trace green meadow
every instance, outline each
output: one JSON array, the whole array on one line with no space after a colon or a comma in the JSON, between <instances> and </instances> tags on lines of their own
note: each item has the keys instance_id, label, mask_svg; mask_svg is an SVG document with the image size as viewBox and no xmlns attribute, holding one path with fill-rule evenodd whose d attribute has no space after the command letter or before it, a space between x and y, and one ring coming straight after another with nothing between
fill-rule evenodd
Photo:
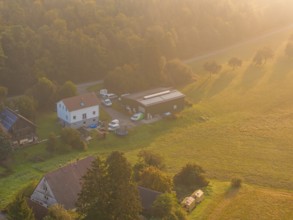
<instances>
[{"instance_id":1,"label":"green meadow","mask_svg":"<svg viewBox=\"0 0 293 220\"><path fill-rule=\"evenodd\" d=\"M142 149L150 150L163 156L167 166L166 171L172 175L188 162L194 162L202 166L206 171L207 175L212 181L207 190L206 200L195 209L190 215L190 219L292 219L293 189L293 66L293 60L285 56L284 49L288 39L293 30L287 30L263 39L241 44L224 52L190 64L197 75L198 80L180 89L186 94L187 100L193 104L178 115L176 120L164 120L151 124L140 126L130 131L128 137L122 138L109 134L105 140L93 140L89 145L89 149L85 152L78 152L57 156L51 156L46 153L44 143L20 150L15 153L12 165L14 172L10 175L0 180L0 208L4 208L18 190L31 181L37 181L45 173L78 158L88 155L98 155L105 156L113 150L119 150L124 152L131 163L135 163L137 153ZM46 138L52 130L57 134L61 131L54 114L46 114L40 116L37 122L41 139ZM274 50L274 58L268 61L262 66L255 66L250 63L259 47L268 46ZM203 68L203 64L209 60L215 60L222 65L221 73L210 76ZM229 181L233 176L241 177L245 185L238 191L229 191ZM234 70L227 65L228 60L234 56L242 59L243 63L241 67ZM40 162L31 162L38 157L45 158Z\"/></svg>"}]
</instances>

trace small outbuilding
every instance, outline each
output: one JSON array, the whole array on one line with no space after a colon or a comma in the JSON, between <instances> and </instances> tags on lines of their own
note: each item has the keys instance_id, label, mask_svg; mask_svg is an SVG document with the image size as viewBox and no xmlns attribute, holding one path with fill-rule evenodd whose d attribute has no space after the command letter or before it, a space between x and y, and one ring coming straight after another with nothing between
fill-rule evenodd
<instances>
[{"instance_id":1,"label":"small outbuilding","mask_svg":"<svg viewBox=\"0 0 293 220\"><path fill-rule=\"evenodd\" d=\"M191 196L194 198L196 203L201 203L199 202L203 201L204 197L204 192L203 191L199 189L200 190L195 190L197 191L193 192Z\"/></svg>"},{"instance_id":2,"label":"small outbuilding","mask_svg":"<svg viewBox=\"0 0 293 220\"><path fill-rule=\"evenodd\" d=\"M185 95L177 90L170 88L158 88L149 90L137 93L124 95L121 99L122 104L126 106L126 107L130 112L132 114L137 112L141 112L145 114L145 119L151 119L157 115L161 115L165 113L175 113L183 110L185 101Z\"/></svg>"},{"instance_id":3,"label":"small outbuilding","mask_svg":"<svg viewBox=\"0 0 293 220\"><path fill-rule=\"evenodd\" d=\"M189 197L185 197L184 199L181 203L182 207L188 212L190 212L195 208L196 204L196 202L194 198L190 196Z\"/></svg>"}]
</instances>

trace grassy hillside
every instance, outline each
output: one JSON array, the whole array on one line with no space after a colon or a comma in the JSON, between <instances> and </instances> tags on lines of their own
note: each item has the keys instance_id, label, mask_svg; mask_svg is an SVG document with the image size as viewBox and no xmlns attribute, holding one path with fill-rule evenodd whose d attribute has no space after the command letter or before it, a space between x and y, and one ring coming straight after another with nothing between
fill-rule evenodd
<instances>
[{"instance_id":1,"label":"grassy hillside","mask_svg":"<svg viewBox=\"0 0 293 220\"><path fill-rule=\"evenodd\" d=\"M236 189L232 190L229 187L229 183L213 181L208 189L207 195L204 201L189 215L189 219L206 220L206 219L213 220L228 220L232 219L251 220L257 219L258 220L264 220L268 219L273 220L283 220L292 219L293 215L292 211L293 207L293 194L285 191L279 191L268 188L264 188L253 186L244 185L240 190Z\"/></svg>"},{"instance_id":2,"label":"grassy hillside","mask_svg":"<svg viewBox=\"0 0 293 220\"><path fill-rule=\"evenodd\" d=\"M148 147L153 150L164 155L167 160L170 172L176 172L181 165L191 160L198 163L204 167L211 178L228 179L235 175L240 175L248 182L255 184L280 188L293 189L293 145L293 138L292 134L293 128L293 94L292 90L293 80L293 62L284 55L284 46L291 32L287 30L287 33L274 36L266 42L254 42L251 46L246 45L229 51L222 56L218 55L209 59L219 60L223 66L221 73L210 77L202 68L204 60L193 64L194 68L200 76L200 80L184 88L189 100L195 103L193 107L185 110L176 122L169 124L167 133L156 138ZM262 68L250 64L256 50L263 45L271 46L275 53L274 59L268 61ZM242 67L233 71L226 63L230 57L240 55L243 48L244 52Z\"/></svg>"},{"instance_id":3,"label":"grassy hillside","mask_svg":"<svg viewBox=\"0 0 293 220\"><path fill-rule=\"evenodd\" d=\"M31 180L38 180L42 174L78 157L82 157L89 154L105 155L114 150L124 151L131 162L135 162L137 153L142 149L149 149L164 156L168 172L172 175L188 162L195 162L201 165L207 172L209 178L228 181L234 176L241 176L247 185L234 195L225 195L228 186L224 183L217 183L212 185L211 196L192 213L191 219L222 219L290 219L290 210L292 210L293 170L293 88L293 61L284 56L284 47L291 31L279 34L231 49L220 55L215 55L192 64L195 71L199 76L199 80L182 89L194 106L185 109L175 121L163 121L153 124L141 126L131 131L129 136L125 138L120 138L110 135L103 141L92 141L87 152L74 152L70 154L52 157L42 162L32 162L32 158L40 156L46 156L43 144L19 151L15 156L13 168L15 172L11 175L0 180L0 208L4 207L12 198L14 193ZM274 58L261 67L250 65L256 49L263 46L270 46L275 52ZM49 130L57 130L55 117L49 114L46 118L38 121L40 135L44 138ZM202 68L204 62L213 59L224 65L221 73L210 77ZM226 63L233 56L240 57L243 61L242 67L233 71ZM271 187L266 189L251 185ZM285 193L281 190L290 190Z\"/></svg>"}]
</instances>

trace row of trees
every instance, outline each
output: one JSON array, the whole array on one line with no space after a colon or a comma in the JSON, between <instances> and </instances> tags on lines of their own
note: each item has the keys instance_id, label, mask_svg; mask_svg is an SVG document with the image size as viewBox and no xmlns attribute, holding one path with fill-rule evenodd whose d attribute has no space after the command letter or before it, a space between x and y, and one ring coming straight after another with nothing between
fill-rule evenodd
<instances>
[{"instance_id":1,"label":"row of trees","mask_svg":"<svg viewBox=\"0 0 293 220\"><path fill-rule=\"evenodd\" d=\"M151 211L148 215L156 219L175 219L182 220L187 219L186 214L179 205L176 196L173 192L173 182L171 178L163 172L164 166L162 157L151 152L147 151L141 151L138 155L139 160L132 168L121 152L114 152L108 156L107 160L102 160L98 157L93 163L91 168L83 178L83 185L77 203L77 210L80 214L82 219L137 219L141 211L140 201L137 189L137 185L143 186L163 193L158 197L154 203ZM187 164L174 177L174 183L177 187L185 187L189 190L194 190L195 188L208 186L208 182L205 178L204 171L201 167L195 164ZM134 171L134 179L132 174Z\"/></svg>"},{"instance_id":2,"label":"row of trees","mask_svg":"<svg viewBox=\"0 0 293 220\"><path fill-rule=\"evenodd\" d=\"M55 108L55 104L58 100L76 95L77 93L77 88L75 84L71 81L67 81L61 85L48 79L45 77L41 77L33 86L25 91L25 95L19 96L15 98L7 100L8 89L6 87L0 86L0 109L5 105L9 107L14 110L17 110L20 114L29 119L34 121L37 111L42 111Z\"/></svg>"},{"instance_id":3,"label":"row of trees","mask_svg":"<svg viewBox=\"0 0 293 220\"><path fill-rule=\"evenodd\" d=\"M160 68L164 59L168 62L178 57L182 59L214 48L223 46L281 24L291 21L291 12L286 4L282 4L288 0L281 0L276 3L259 0L253 2L236 2L224 0L201 0L197 1L189 0L178 1L174 0L161 1L157 0L152 1L146 0L139 1L127 0L120 1L112 0L46 0L42 1L34 0L19 1L3 0L0 5L0 78L1 84L9 89L10 94L21 93L34 84L42 77L46 77L61 84L68 80L76 82L102 78L125 65L138 66L138 70L134 68L135 75L145 80L147 85L152 85L154 80L160 79L162 72ZM283 13L273 13L276 8ZM131 79L132 75L126 77Z\"/></svg>"}]
</instances>

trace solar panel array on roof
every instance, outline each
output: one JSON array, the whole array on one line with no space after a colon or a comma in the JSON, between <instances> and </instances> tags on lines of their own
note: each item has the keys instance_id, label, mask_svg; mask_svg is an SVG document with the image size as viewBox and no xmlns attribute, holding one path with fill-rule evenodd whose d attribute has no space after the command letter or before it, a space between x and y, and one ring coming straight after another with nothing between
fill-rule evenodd
<instances>
[{"instance_id":1,"label":"solar panel array on roof","mask_svg":"<svg viewBox=\"0 0 293 220\"><path fill-rule=\"evenodd\" d=\"M2 125L3 125L5 129L9 130L11 128L18 118L18 116L14 114L12 114L14 113L8 110L9 109L5 109L1 112L0 117L1 120L0 121Z\"/></svg>"}]
</instances>

